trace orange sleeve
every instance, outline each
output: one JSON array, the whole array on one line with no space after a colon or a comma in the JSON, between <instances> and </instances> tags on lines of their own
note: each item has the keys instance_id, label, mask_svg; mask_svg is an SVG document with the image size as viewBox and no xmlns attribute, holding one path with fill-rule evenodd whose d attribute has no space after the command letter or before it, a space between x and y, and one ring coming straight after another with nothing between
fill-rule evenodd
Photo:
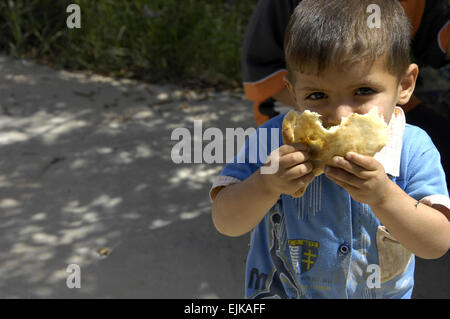
<instances>
[{"instance_id":1,"label":"orange sleeve","mask_svg":"<svg viewBox=\"0 0 450 319\"><path fill-rule=\"evenodd\" d=\"M408 17L412 26L412 30L411 37L413 38L416 33L418 30L421 23L422 19L424 13L426 0L400 0L400 2L404 9L406 14Z\"/></svg>"},{"instance_id":2,"label":"orange sleeve","mask_svg":"<svg viewBox=\"0 0 450 319\"><path fill-rule=\"evenodd\" d=\"M450 39L450 20L441 30L439 33L438 38L439 36L439 44L441 49L448 54L450 52L447 52L449 47Z\"/></svg>"},{"instance_id":3,"label":"orange sleeve","mask_svg":"<svg viewBox=\"0 0 450 319\"><path fill-rule=\"evenodd\" d=\"M287 70L280 70L259 81L255 82L244 82L244 88L245 94L248 99L252 101L261 102L269 98L281 90L285 87L284 81L283 80L287 73Z\"/></svg>"}]
</instances>

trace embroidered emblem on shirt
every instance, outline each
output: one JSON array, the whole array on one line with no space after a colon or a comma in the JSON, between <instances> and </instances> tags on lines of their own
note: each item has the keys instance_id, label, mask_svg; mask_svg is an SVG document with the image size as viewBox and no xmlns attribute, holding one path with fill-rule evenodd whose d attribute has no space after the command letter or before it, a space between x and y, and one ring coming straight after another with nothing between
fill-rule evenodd
<instances>
[{"instance_id":1,"label":"embroidered emblem on shirt","mask_svg":"<svg viewBox=\"0 0 450 319\"><path fill-rule=\"evenodd\" d=\"M316 262L318 256L319 250L319 242L312 241L303 239L299 239L295 240L288 240L291 256L294 266L294 268L298 274L302 274L309 270L313 267Z\"/></svg>"}]
</instances>

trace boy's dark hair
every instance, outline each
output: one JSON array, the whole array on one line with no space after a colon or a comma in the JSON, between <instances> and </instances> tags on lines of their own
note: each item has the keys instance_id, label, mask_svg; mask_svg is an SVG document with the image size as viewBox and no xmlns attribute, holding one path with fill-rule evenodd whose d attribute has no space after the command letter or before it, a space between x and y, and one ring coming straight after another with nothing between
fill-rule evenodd
<instances>
[{"instance_id":1,"label":"boy's dark hair","mask_svg":"<svg viewBox=\"0 0 450 319\"><path fill-rule=\"evenodd\" d=\"M386 67L389 72L400 77L404 72L410 63L410 33L411 27L403 8L398 0L303 0L297 7L291 17L285 33L284 43L285 49L285 55L288 71L313 72L319 74L331 66L342 68L346 67L355 62L373 63L378 57L386 56ZM380 27L369 28L372 11L368 10L368 5L378 5L380 9ZM293 81L292 77L288 73L288 78Z\"/></svg>"}]
</instances>

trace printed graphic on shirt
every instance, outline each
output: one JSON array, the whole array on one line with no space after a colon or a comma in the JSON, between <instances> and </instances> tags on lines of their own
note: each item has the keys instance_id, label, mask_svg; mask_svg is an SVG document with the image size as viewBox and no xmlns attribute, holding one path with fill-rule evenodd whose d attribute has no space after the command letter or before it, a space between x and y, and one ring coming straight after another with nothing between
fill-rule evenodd
<instances>
[{"instance_id":1,"label":"printed graphic on shirt","mask_svg":"<svg viewBox=\"0 0 450 319\"><path fill-rule=\"evenodd\" d=\"M257 290L261 290L265 288L267 282L268 276L268 274L264 273L260 273L260 270L257 268L252 268L251 272L250 273L250 278L248 284L248 288L251 288Z\"/></svg>"},{"instance_id":2,"label":"printed graphic on shirt","mask_svg":"<svg viewBox=\"0 0 450 319\"><path fill-rule=\"evenodd\" d=\"M310 184L307 189L305 193L302 197L297 199L298 213L298 219L307 220L312 219L310 218L315 217L322 208L322 195L323 175L316 177Z\"/></svg>"},{"instance_id":3,"label":"printed graphic on shirt","mask_svg":"<svg viewBox=\"0 0 450 319\"><path fill-rule=\"evenodd\" d=\"M292 262L295 270L298 275L306 272L311 269L314 265L318 256L319 252L319 242L302 239L298 239L296 240L289 240L289 245Z\"/></svg>"},{"instance_id":4,"label":"printed graphic on shirt","mask_svg":"<svg viewBox=\"0 0 450 319\"><path fill-rule=\"evenodd\" d=\"M287 243L286 229L284 215L277 210L275 210L269 214L270 224L270 230L271 244L270 251L271 259L273 263L273 267L269 275L256 268L251 269L248 285L249 289L261 290L252 298L298 298L300 294L293 274L289 259L285 254Z\"/></svg>"}]
</instances>

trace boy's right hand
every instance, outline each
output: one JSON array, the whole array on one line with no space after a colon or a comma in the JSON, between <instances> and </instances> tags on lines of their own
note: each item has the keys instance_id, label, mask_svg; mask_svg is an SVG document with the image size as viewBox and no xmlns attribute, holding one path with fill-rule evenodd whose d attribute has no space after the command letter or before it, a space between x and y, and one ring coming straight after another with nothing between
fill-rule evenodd
<instances>
[{"instance_id":1,"label":"boy's right hand","mask_svg":"<svg viewBox=\"0 0 450 319\"><path fill-rule=\"evenodd\" d=\"M268 190L273 194L278 196L281 194L293 195L303 189L304 190L311 183L315 176L312 172L313 166L308 160L309 158L309 149L307 145L298 143L300 144L283 145L271 153L269 157L270 161L274 160L278 160L278 170L272 174L260 174L263 182Z\"/></svg>"}]
</instances>

